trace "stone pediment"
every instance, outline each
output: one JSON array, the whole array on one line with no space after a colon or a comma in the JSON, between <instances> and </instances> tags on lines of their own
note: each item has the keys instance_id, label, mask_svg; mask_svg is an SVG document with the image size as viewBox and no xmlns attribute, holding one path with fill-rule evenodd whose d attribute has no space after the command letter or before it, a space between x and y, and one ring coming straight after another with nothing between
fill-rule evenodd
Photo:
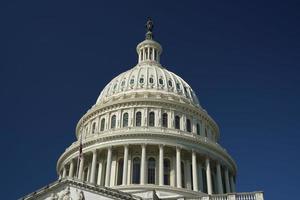
<instances>
[{"instance_id":1,"label":"stone pediment","mask_svg":"<svg viewBox=\"0 0 300 200\"><path fill-rule=\"evenodd\" d=\"M19 199L20 200L100 200L98 199L104 200L119 199L138 200L142 198L134 196L130 194L113 189L104 187L97 186L82 182L72 179L63 179L57 181L42 188L30 194Z\"/></svg>"}]
</instances>

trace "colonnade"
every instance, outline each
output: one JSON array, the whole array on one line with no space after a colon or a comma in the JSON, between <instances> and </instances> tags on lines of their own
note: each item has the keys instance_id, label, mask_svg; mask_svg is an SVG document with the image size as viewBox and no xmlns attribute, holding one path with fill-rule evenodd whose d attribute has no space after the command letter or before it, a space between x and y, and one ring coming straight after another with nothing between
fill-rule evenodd
<instances>
[{"instance_id":1,"label":"colonnade","mask_svg":"<svg viewBox=\"0 0 300 200\"><path fill-rule=\"evenodd\" d=\"M172 147L161 145L152 145L141 144L138 157L139 157L138 170L133 167L134 163L133 159L136 155L130 155L130 145L127 144L122 146L111 146L105 149L93 150L90 152L85 152L82 157L78 167L77 174L75 172L76 159L73 159L62 168L60 175L62 178L67 177L75 178L95 184L109 187L119 185L142 184L140 185L148 184L150 178L147 182L147 176L150 176L147 164L147 158L154 155L152 154L148 156L147 151L148 145L151 150L158 150L158 167L156 164L154 172L155 175L155 182L150 183L161 186L168 185L179 188L185 188L195 191L199 191L211 194L216 193L221 194L226 193L235 192L235 180L234 176L225 165L222 165L218 160L213 160L206 156L200 154L194 150L181 149L180 147ZM118 165L112 165L113 157L116 156L113 152L113 148L117 148L123 153L118 157L122 159L122 162L118 162ZM165 160L170 157L170 156L165 156L165 150L166 148L175 155L171 155L170 167L166 166ZM132 145L132 150L137 150L137 145ZM140 178L137 182L133 180L133 176ZM89 158L89 162L85 163L87 158ZM170 173L164 171L168 169Z\"/></svg>"}]
</instances>

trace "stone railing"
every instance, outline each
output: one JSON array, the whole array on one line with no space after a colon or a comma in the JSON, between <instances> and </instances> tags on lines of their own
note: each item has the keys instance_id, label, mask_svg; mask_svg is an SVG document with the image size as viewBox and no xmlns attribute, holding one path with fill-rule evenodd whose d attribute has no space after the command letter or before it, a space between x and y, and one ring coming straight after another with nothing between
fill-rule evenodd
<instances>
[{"instance_id":1,"label":"stone railing","mask_svg":"<svg viewBox=\"0 0 300 200\"><path fill-rule=\"evenodd\" d=\"M264 200L263 193L264 192L251 192L249 193L236 193L222 194L218 194L201 197L199 200Z\"/></svg>"}]
</instances>

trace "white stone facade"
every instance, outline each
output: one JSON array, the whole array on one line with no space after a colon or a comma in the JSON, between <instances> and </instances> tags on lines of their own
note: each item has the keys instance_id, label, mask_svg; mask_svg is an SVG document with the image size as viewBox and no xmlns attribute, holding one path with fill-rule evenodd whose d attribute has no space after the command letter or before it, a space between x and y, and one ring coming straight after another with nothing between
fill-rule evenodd
<instances>
[{"instance_id":1,"label":"white stone facade","mask_svg":"<svg viewBox=\"0 0 300 200\"><path fill-rule=\"evenodd\" d=\"M220 135L218 125L201 106L195 93L189 85L180 77L164 68L159 62L162 51L161 45L152 39L152 32L148 31L146 40L137 45L138 62L136 66L113 79L101 92L95 104L79 121L76 128L77 141L72 144L60 157L57 163L57 171L60 179L74 180L95 186L96 188L107 187L136 195L145 199L153 198L153 191L155 191L159 198L177 199L184 198L189 199L212 197L207 195L216 194L223 198L224 193L226 198L235 198L235 190L237 167L233 159L218 143ZM80 145L82 143L82 158L78 160Z\"/></svg>"}]
</instances>

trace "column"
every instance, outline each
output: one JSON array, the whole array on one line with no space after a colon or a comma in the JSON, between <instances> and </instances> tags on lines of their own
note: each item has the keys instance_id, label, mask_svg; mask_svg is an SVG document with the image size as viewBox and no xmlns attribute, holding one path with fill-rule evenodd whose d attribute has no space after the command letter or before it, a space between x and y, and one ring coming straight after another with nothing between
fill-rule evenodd
<instances>
[{"instance_id":1,"label":"column","mask_svg":"<svg viewBox=\"0 0 300 200\"><path fill-rule=\"evenodd\" d=\"M191 164L190 160L186 160L185 165L185 170L186 182L185 180L186 184L186 188L190 190L192 190L192 184L191 180L192 182L191 178L192 180L191 173Z\"/></svg>"},{"instance_id":2,"label":"column","mask_svg":"<svg viewBox=\"0 0 300 200\"><path fill-rule=\"evenodd\" d=\"M197 164L196 153L193 149L192 154L192 168L193 184L193 189L194 191L198 191L198 183L197 168Z\"/></svg>"},{"instance_id":3,"label":"column","mask_svg":"<svg viewBox=\"0 0 300 200\"><path fill-rule=\"evenodd\" d=\"M176 147L176 172L177 186L178 188L182 188L181 172L181 149L178 147Z\"/></svg>"},{"instance_id":4,"label":"column","mask_svg":"<svg viewBox=\"0 0 300 200\"><path fill-rule=\"evenodd\" d=\"M62 178L65 178L66 176L67 169L66 171L66 166L64 166L63 171Z\"/></svg>"},{"instance_id":5,"label":"column","mask_svg":"<svg viewBox=\"0 0 300 200\"><path fill-rule=\"evenodd\" d=\"M138 56L139 54L139 62L141 62L141 51L140 49Z\"/></svg>"},{"instance_id":6,"label":"column","mask_svg":"<svg viewBox=\"0 0 300 200\"><path fill-rule=\"evenodd\" d=\"M230 193L232 191L230 189L229 176L228 168L226 166L225 168L225 172L224 170L225 178L225 183L226 193Z\"/></svg>"},{"instance_id":7,"label":"column","mask_svg":"<svg viewBox=\"0 0 300 200\"><path fill-rule=\"evenodd\" d=\"M84 161L84 156L82 155L81 159L79 159L80 164L79 165L78 179L81 180L83 179L83 175L82 177L83 173Z\"/></svg>"},{"instance_id":8,"label":"column","mask_svg":"<svg viewBox=\"0 0 300 200\"><path fill-rule=\"evenodd\" d=\"M175 187L176 187L176 156L173 156L172 158L171 171L170 175L171 177L170 186Z\"/></svg>"},{"instance_id":9,"label":"column","mask_svg":"<svg viewBox=\"0 0 300 200\"><path fill-rule=\"evenodd\" d=\"M93 150L93 154L92 161L91 171L90 182L93 184L97 183L96 182L96 172L97 156L97 151L95 150Z\"/></svg>"},{"instance_id":10,"label":"column","mask_svg":"<svg viewBox=\"0 0 300 200\"><path fill-rule=\"evenodd\" d=\"M207 185L207 190L208 194L212 195L210 194L212 194L212 182L211 175L210 162L209 158L206 158L205 162L206 168Z\"/></svg>"},{"instance_id":11,"label":"column","mask_svg":"<svg viewBox=\"0 0 300 200\"><path fill-rule=\"evenodd\" d=\"M125 145L124 148L124 153L123 168L123 174L122 181L122 185L126 185L127 183L128 167L127 169L128 165L128 145Z\"/></svg>"},{"instance_id":12,"label":"column","mask_svg":"<svg viewBox=\"0 0 300 200\"><path fill-rule=\"evenodd\" d=\"M107 154L107 159L106 172L105 181L105 185L106 187L110 186L110 182L111 170L112 154L112 147L108 147Z\"/></svg>"},{"instance_id":13,"label":"column","mask_svg":"<svg viewBox=\"0 0 300 200\"><path fill-rule=\"evenodd\" d=\"M146 57L145 52L145 48L142 49L143 53L143 61L145 61Z\"/></svg>"},{"instance_id":14,"label":"column","mask_svg":"<svg viewBox=\"0 0 300 200\"><path fill-rule=\"evenodd\" d=\"M218 192L219 194L223 194L223 186L221 172L221 167L219 162L218 162L216 167L217 169L217 174L216 172L217 180L217 184Z\"/></svg>"},{"instance_id":15,"label":"column","mask_svg":"<svg viewBox=\"0 0 300 200\"><path fill-rule=\"evenodd\" d=\"M144 185L145 183L145 177L146 161L146 145L144 144L142 144L141 155L141 163L140 178L140 184Z\"/></svg>"},{"instance_id":16,"label":"column","mask_svg":"<svg viewBox=\"0 0 300 200\"><path fill-rule=\"evenodd\" d=\"M72 159L70 162L70 167L68 176L71 178L73 178L74 174L74 162Z\"/></svg>"},{"instance_id":17,"label":"column","mask_svg":"<svg viewBox=\"0 0 300 200\"><path fill-rule=\"evenodd\" d=\"M199 180L198 178L199 182L198 180L199 187L199 191L202 191L203 193L204 189L204 185L203 180L202 169L203 167L201 163L199 161L198 166L198 174Z\"/></svg>"},{"instance_id":18,"label":"column","mask_svg":"<svg viewBox=\"0 0 300 200\"><path fill-rule=\"evenodd\" d=\"M164 167L163 163L164 159L164 152L163 145L160 145L159 148L159 184L160 186L164 185Z\"/></svg>"},{"instance_id":19,"label":"column","mask_svg":"<svg viewBox=\"0 0 300 200\"><path fill-rule=\"evenodd\" d=\"M97 185L101 185L101 182L103 178L102 177L102 173L103 163L101 160L99 163L98 170Z\"/></svg>"},{"instance_id":20,"label":"column","mask_svg":"<svg viewBox=\"0 0 300 200\"><path fill-rule=\"evenodd\" d=\"M231 177L230 175L230 182L231 188L231 192L234 192L232 193L236 192L234 180L233 174Z\"/></svg>"}]
</instances>

